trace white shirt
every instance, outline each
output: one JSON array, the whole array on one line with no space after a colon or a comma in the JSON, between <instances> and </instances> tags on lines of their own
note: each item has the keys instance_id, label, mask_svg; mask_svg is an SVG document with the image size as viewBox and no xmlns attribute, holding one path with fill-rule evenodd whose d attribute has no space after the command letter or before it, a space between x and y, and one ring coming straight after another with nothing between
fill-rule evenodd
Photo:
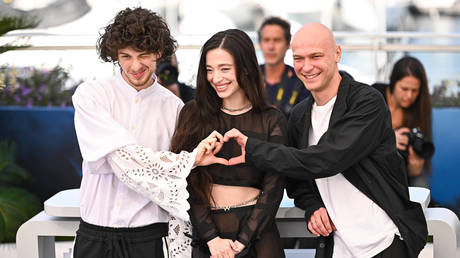
<instances>
[{"instance_id":1,"label":"white shirt","mask_svg":"<svg viewBox=\"0 0 460 258\"><path fill-rule=\"evenodd\" d=\"M75 109L75 127L80 148L83 158L81 192L79 201L80 205L81 218L86 222L100 226L113 227L137 227L159 222L168 222L169 216L167 212L154 202L132 190L117 177L108 162L108 154L124 146L138 144L149 148L154 151L168 150L175 127L178 114L183 105L182 101L168 90L158 84L155 76L153 85L140 91L136 90L122 79L121 72L108 79L84 83L78 87L72 99Z\"/></svg>"},{"instance_id":2,"label":"white shirt","mask_svg":"<svg viewBox=\"0 0 460 258\"><path fill-rule=\"evenodd\" d=\"M337 175L325 178L315 179L319 191L324 204L329 215L337 229L334 234L334 244L333 257L349 257L364 258L373 257L391 245L395 234L399 234L398 229L386 213L381 208L355 187L340 173ZM311 126L309 132L309 145L316 145L322 136L327 130L336 98L336 96L323 106L317 106L315 102L312 107L311 120Z\"/></svg>"}]
</instances>

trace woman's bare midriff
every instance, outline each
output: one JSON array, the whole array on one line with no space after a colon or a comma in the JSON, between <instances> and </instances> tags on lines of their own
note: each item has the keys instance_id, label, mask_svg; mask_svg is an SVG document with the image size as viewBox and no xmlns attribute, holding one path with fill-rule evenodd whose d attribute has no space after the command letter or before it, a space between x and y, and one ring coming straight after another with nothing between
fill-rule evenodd
<instances>
[{"instance_id":1,"label":"woman's bare midriff","mask_svg":"<svg viewBox=\"0 0 460 258\"><path fill-rule=\"evenodd\" d=\"M230 186L217 184L213 184L211 192L211 207L223 207L237 205L241 203L252 199L260 194L262 190L255 188L251 187L239 186ZM245 206L254 205L258 200L254 200L241 206Z\"/></svg>"}]
</instances>

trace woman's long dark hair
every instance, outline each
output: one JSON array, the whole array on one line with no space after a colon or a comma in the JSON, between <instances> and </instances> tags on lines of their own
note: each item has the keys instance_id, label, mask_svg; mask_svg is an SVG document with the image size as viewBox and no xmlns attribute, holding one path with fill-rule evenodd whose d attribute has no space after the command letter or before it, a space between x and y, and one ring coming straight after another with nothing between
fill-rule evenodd
<instances>
[{"instance_id":1,"label":"woman's long dark hair","mask_svg":"<svg viewBox=\"0 0 460 258\"><path fill-rule=\"evenodd\" d=\"M244 92L251 103L254 111L259 112L267 107L265 91L263 84L263 78L257 60L253 43L247 34L240 30L236 29L231 29L216 33L203 45L197 75L197 84L195 100L188 102L183 108L179 116L179 120L171 144L171 150L177 153L183 150L191 151L198 145L200 141L206 137L214 130L218 130L218 120L222 104L222 100L218 95L207 79L206 58L208 51L215 49L223 49L233 56L237 81L239 86ZM212 180L207 170L198 168L188 176L188 187L191 197L191 201L205 204L209 204Z\"/></svg>"},{"instance_id":2,"label":"woman's long dark hair","mask_svg":"<svg viewBox=\"0 0 460 258\"><path fill-rule=\"evenodd\" d=\"M427 76L423 64L416 58L409 56L405 56L396 62L391 73L389 88L392 95L396 83L400 80L407 76L412 76L416 78L420 81L420 86L419 93L414 103L410 107L403 110L403 122L402 126L410 128L419 127L424 133L428 140L432 141L432 122L431 99L429 94ZM431 160L425 160L424 168L427 172L431 172Z\"/></svg>"}]
</instances>

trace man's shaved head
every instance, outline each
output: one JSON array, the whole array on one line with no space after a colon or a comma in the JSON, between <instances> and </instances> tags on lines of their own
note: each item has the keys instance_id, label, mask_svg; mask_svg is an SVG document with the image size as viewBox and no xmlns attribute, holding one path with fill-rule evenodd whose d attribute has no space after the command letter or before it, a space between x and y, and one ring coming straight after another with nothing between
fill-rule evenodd
<instances>
[{"instance_id":1,"label":"man's shaved head","mask_svg":"<svg viewBox=\"0 0 460 258\"><path fill-rule=\"evenodd\" d=\"M315 23L309 23L305 25L295 34L292 45L301 43L307 40L313 40L319 43L326 45L332 49L335 49L336 43L332 31L328 28L322 24L314 22Z\"/></svg>"},{"instance_id":2,"label":"man's shaved head","mask_svg":"<svg viewBox=\"0 0 460 258\"><path fill-rule=\"evenodd\" d=\"M319 23L309 23L302 27L295 35L293 39L292 46L294 61L294 68L298 77L304 84L307 89L311 91L312 95L317 103L321 103L328 100L336 94L340 83L341 78L338 69L338 63L341 57L341 48L336 43L332 33L327 27Z\"/></svg>"}]
</instances>

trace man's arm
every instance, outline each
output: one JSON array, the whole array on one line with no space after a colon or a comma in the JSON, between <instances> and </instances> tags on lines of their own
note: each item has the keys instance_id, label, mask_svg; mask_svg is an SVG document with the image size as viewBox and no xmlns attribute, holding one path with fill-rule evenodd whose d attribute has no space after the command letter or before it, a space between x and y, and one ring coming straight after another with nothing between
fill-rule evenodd
<instances>
[{"instance_id":1,"label":"man's arm","mask_svg":"<svg viewBox=\"0 0 460 258\"><path fill-rule=\"evenodd\" d=\"M80 150L84 160L88 162L91 173L112 173L109 166L106 163L105 156L110 153L124 146L136 144L136 139L130 132L116 121L109 112L108 101L102 97L103 94L99 92L95 85L87 84L83 84L78 87L72 98L75 111L75 128L79 144Z\"/></svg>"},{"instance_id":2,"label":"man's arm","mask_svg":"<svg viewBox=\"0 0 460 258\"><path fill-rule=\"evenodd\" d=\"M305 218L308 230L317 236L321 235L324 236L328 236L331 231L335 229L331 227L332 222L329 218L322 200L316 187L314 180L302 180L287 178L286 190L289 198L294 199L294 204L305 211ZM299 148L300 138L297 134L296 126L298 122L292 115L289 120L289 146Z\"/></svg>"},{"instance_id":3,"label":"man's arm","mask_svg":"<svg viewBox=\"0 0 460 258\"><path fill-rule=\"evenodd\" d=\"M247 137L234 128L225 134L224 142L233 137L242 147L242 156L231 159L230 164L247 161L262 170L273 170L293 178L305 180L332 176L344 171L373 152L381 142L388 121L389 112L378 92L366 91L358 96L354 96L355 100L341 118L330 126L328 130L321 138L318 144L301 149L269 143L256 139Z\"/></svg>"},{"instance_id":4,"label":"man's arm","mask_svg":"<svg viewBox=\"0 0 460 258\"><path fill-rule=\"evenodd\" d=\"M313 180L301 180L289 178L288 177L286 187L286 191L289 198L294 199L295 206L306 211L306 217L310 217L316 210L324 206L324 205L318 193L316 193L314 189Z\"/></svg>"},{"instance_id":5,"label":"man's arm","mask_svg":"<svg viewBox=\"0 0 460 258\"><path fill-rule=\"evenodd\" d=\"M155 152L148 148L136 145L131 145L122 148L108 155L107 160L117 178L132 190L147 198L167 211L174 217L187 221L190 219L187 211L191 207L187 201L189 195L186 189L187 185L187 178L192 168L197 150L191 153L185 151L178 154L166 151L161 151Z\"/></svg>"},{"instance_id":6,"label":"man's arm","mask_svg":"<svg viewBox=\"0 0 460 258\"><path fill-rule=\"evenodd\" d=\"M305 215L304 215L307 225L308 230L317 236L321 235L326 237L332 230L336 230L330 225L333 225L331 220L330 220L324 205L318 193L314 192L313 180L307 180L305 181L293 179L288 178L286 187L287 193L289 198L294 199L295 206L300 208L305 211Z\"/></svg>"}]
</instances>

